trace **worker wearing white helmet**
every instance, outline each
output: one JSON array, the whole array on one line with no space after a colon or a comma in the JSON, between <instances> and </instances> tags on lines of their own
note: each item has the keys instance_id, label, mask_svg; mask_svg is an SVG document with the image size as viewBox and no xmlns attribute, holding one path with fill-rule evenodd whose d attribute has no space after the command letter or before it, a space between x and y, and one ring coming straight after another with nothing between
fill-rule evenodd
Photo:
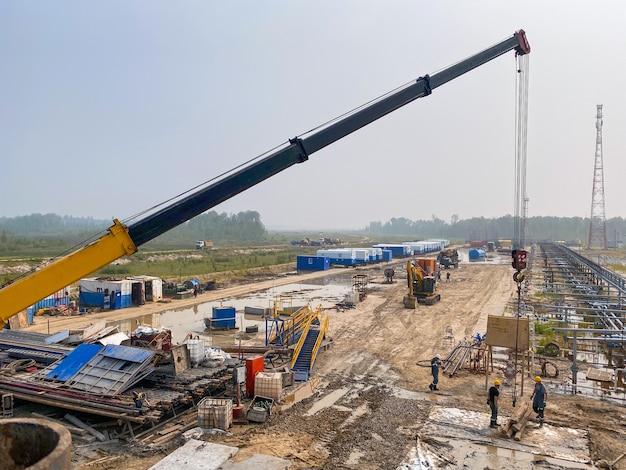
<instances>
[{"instance_id":1,"label":"worker wearing white helmet","mask_svg":"<svg viewBox=\"0 0 626 470\"><path fill-rule=\"evenodd\" d=\"M437 388L438 382L439 369L441 364L441 358L440 354L436 354L431 360L431 372L433 380L429 387L431 391L436 390L440 390Z\"/></svg>"},{"instance_id":2,"label":"worker wearing white helmet","mask_svg":"<svg viewBox=\"0 0 626 470\"><path fill-rule=\"evenodd\" d=\"M534 378L535 384L531 399L533 399L533 404L532 402L533 409L537 414L537 418L539 421L541 427L544 421L544 410L546 406L547 398L548 395L545 387L542 383L542 379L539 375Z\"/></svg>"},{"instance_id":3,"label":"worker wearing white helmet","mask_svg":"<svg viewBox=\"0 0 626 470\"><path fill-rule=\"evenodd\" d=\"M501 384L500 380L496 379L493 383L488 392L488 397L487 404L490 406L491 412L490 428L496 428L498 425L497 421L498 409L499 393L499 388Z\"/></svg>"}]
</instances>

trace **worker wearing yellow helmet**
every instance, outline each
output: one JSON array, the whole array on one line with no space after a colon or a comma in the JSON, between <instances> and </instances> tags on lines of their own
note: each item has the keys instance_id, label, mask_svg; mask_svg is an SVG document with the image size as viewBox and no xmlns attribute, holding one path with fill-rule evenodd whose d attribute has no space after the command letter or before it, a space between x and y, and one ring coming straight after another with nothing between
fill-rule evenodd
<instances>
[{"instance_id":1,"label":"worker wearing yellow helmet","mask_svg":"<svg viewBox=\"0 0 626 470\"><path fill-rule=\"evenodd\" d=\"M499 393L499 388L501 384L500 380L496 379L493 383L488 392L488 399L487 404L490 406L491 412L490 428L496 428L498 425L497 421L498 409Z\"/></svg>"},{"instance_id":2,"label":"worker wearing yellow helmet","mask_svg":"<svg viewBox=\"0 0 626 470\"><path fill-rule=\"evenodd\" d=\"M543 384L540 376L537 376L533 379L535 380L535 384L533 392L531 396L533 400L532 406L535 413L537 413L537 418L539 421L541 427L544 421L544 410L546 406L547 398L548 394L546 388Z\"/></svg>"}]
</instances>

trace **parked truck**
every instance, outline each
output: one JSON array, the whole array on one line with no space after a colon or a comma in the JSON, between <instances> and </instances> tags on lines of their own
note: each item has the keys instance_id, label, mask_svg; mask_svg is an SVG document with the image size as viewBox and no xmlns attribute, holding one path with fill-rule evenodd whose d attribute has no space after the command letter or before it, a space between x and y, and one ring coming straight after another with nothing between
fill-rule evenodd
<instances>
[{"instance_id":1,"label":"parked truck","mask_svg":"<svg viewBox=\"0 0 626 470\"><path fill-rule=\"evenodd\" d=\"M213 242L208 241L204 241L200 240L201 241L196 241L195 246L196 249L204 250L208 250L212 248L213 246Z\"/></svg>"},{"instance_id":2,"label":"parked truck","mask_svg":"<svg viewBox=\"0 0 626 470\"><path fill-rule=\"evenodd\" d=\"M42 268L29 273L0 289L0 327L7 323L9 318L56 291L100 269L121 257L131 255L138 251L138 247L263 181L297 164L306 162L310 155L417 99L430 95L434 89L510 51L515 51L518 56L531 52L524 30L519 30L510 37L431 75L425 75L365 105L303 135L294 137L276 150L250 162L245 166L239 166L210 185L161 207L155 207L155 212L129 226L115 218L105 235L68 255L61 256ZM420 292L428 290L419 286Z\"/></svg>"},{"instance_id":3,"label":"parked truck","mask_svg":"<svg viewBox=\"0 0 626 470\"><path fill-rule=\"evenodd\" d=\"M450 248L446 249L440 251L437 258L441 267L447 269L453 268L458 268L460 257L459 259L459 254L457 249Z\"/></svg>"}]
</instances>

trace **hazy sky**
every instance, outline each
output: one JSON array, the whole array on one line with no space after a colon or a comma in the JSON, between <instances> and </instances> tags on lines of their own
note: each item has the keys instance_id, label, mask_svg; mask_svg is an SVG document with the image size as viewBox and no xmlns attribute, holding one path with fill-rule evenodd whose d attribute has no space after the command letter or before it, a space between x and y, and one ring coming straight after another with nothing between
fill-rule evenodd
<instances>
[{"instance_id":1,"label":"hazy sky","mask_svg":"<svg viewBox=\"0 0 626 470\"><path fill-rule=\"evenodd\" d=\"M530 66L527 188L529 216L590 216L596 137L596 104L604 104L603 143L606 217L626 216L626 158L626 34L626 3L622 0L592 2L579 0L507 2L501 0L277 1L35 1L7 0L0 2L0 163L0 218L39 213L124 219L201 184L280 144L420 76L436 72L524 29L531 45ZM512 51L434 90L432 95L418 100L314 154L308 160L213 208L219 212L258 211L267 227L330 228L362 228L370 222L402 217L410 219L496 217L514 213L516 59Z\"/></svg>"}]
</instances>

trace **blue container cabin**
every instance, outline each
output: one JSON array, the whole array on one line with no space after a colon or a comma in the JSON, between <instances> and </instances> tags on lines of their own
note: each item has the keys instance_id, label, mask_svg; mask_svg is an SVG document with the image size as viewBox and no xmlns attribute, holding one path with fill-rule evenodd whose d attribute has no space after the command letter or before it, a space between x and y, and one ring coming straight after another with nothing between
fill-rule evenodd
<instances>
[{"instance_id":1,"label":"blue container cabin","mask_svg":"<svg viewBox=\"0 0 626 470\"><path fill-rule=\"evenodd\" d=\"M100 278L84 278L79 281L79 307L94 306L109 309L114 309L127 308L133 306L133 284L139 284L138 282L128 279L119 280Z\"/></svg>"},{"instance_id":2,"label":"blue container cabin","mask_svg":"<svg viewBox=\"0 0 626 470\"><path fill-rule=\"evenodd\" d=\"M437 250L441 250L448 247L450 245L450 241L446 239L429 239L425 241L432 241L436 242L440 244L440 248Z\"/></svg>"},{"instance_id":3,"label":"blue container cabin","mask_svg":"<svg viewBox=\"0 0 626 470\"><path fill-rule=\"evenodd\" d=\"M353 250L356 261L357 264L362 265L368 264L370 261L370 249L368 248L354 248Z\"/></svg>"},{"instance_id":4,"label":"blue container cabin","mask_svg":"<svg viewBox=\"0 0 626 470\"><path fill-rule=\"evenodd\" d=\"M393 259L393 252L390 250L385 249L381 249L382 259L382 261L387 262L391 262Z\"/></svg>"},{"instance_id":5,"label":"blue container cabin","mask_svg":"<svg viewBox=\"0 0 626 470\"><path fill-rule=\"evenodd\" d=\"M329 258L330 265L355 266L357 262L356 256L354 250L350 248L346 249L322 250L317 250L317 256L325 256Z\"/></svg>"},{"instance_id":6,"label":"blue container cabin","mask_svg":"<svg viewBox=\"0 0 626 470\"><path fill-rule=\"evenodd\" d=\"M326 256L317 256L297 255L297 271L322 271L330 269L330 259Z\"/></svg>"},{"instance_id":7,"label":"blue container cabin","mask_svg":"<svg viewBox=\"0 0 626 470\"><path fill-rule=\"evenodd\" d=\"M423 242L403 242L403 245L409 248L413 255L421 255L426 253L427 252L426 248L426 244Z\"/></svg>"},{"instance_id":8,"label":"blue container cabin","mask_svg":"<svg viewBox=\"0 0 626 470\"><path fill-rule=\"evenodd\" d=\"M393 256L401 258L408 256L408 246L401 244L379 244L372 246L375 248L380 248L384 250L390 250Z\"/></svg>"}]
</instances>

